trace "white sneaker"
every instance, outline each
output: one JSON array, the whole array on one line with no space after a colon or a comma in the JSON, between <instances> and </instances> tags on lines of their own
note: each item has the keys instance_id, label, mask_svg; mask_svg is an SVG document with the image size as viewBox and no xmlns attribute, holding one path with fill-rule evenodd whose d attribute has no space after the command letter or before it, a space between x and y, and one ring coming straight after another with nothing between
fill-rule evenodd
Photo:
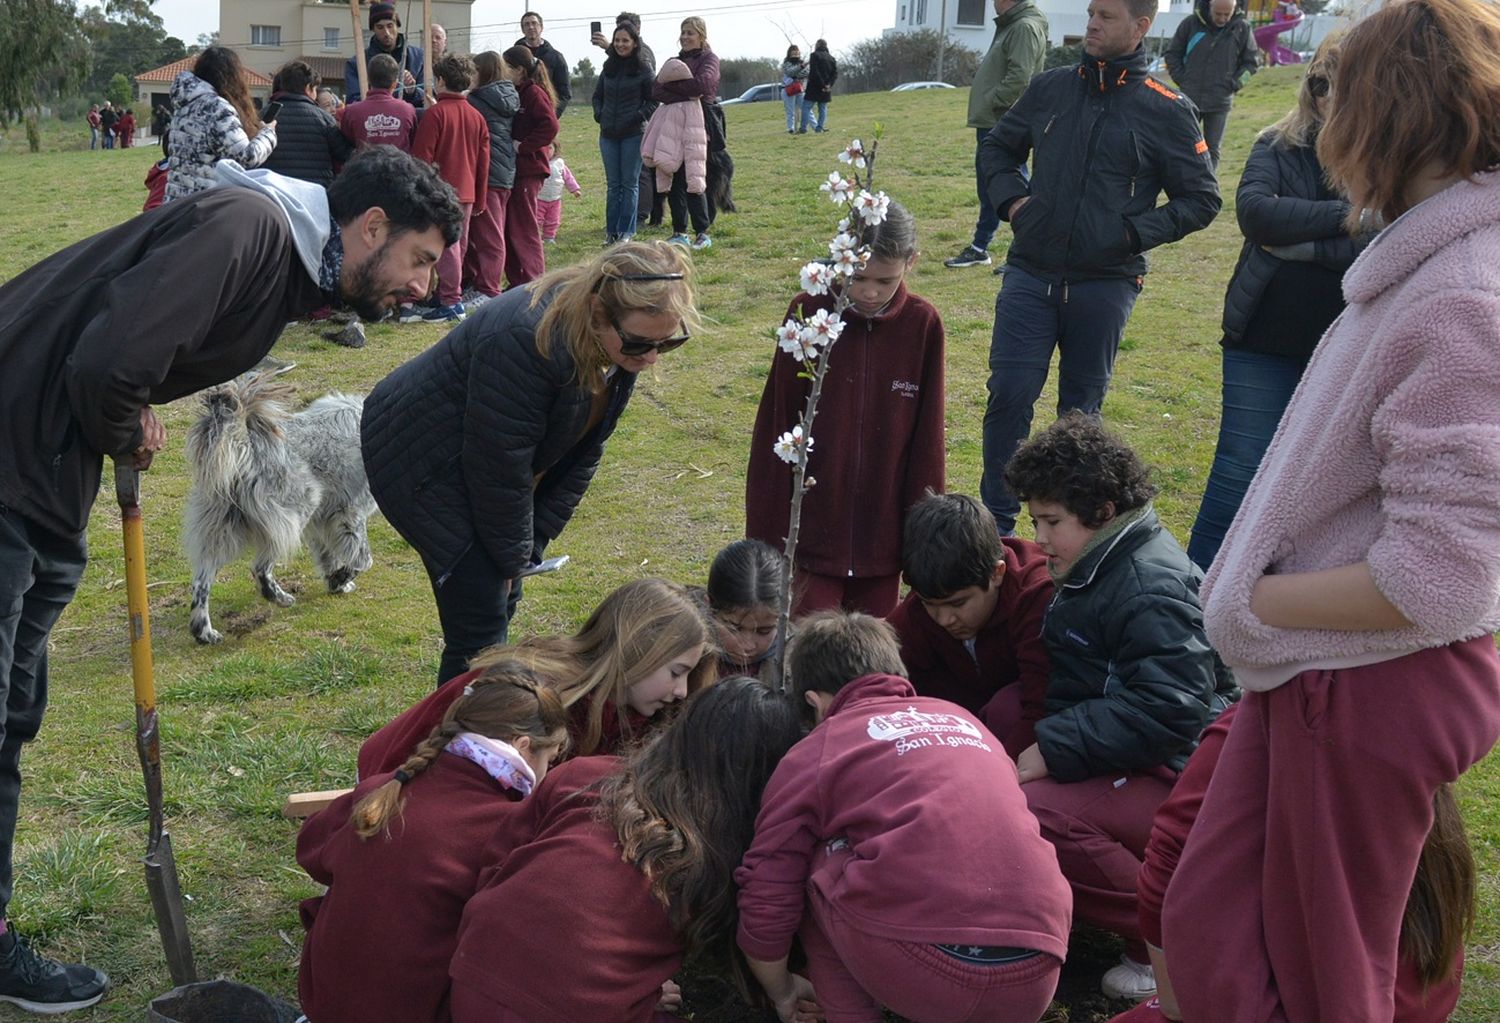
<instances>
[{"instance_id":1,"label":"white sneaker","mask_svg":"<svg viewBox=\"0 0 1500 1023\"><path fill-rule=\"evenodd\" d=\"M1119 964L1109 969L1103 976L1101 986L1104 994L1111 998L1138 1001L1155 996L1158 991L1153 969L1149 964L1141 964L1122 954Z\"/></svg>"}]
</instances>

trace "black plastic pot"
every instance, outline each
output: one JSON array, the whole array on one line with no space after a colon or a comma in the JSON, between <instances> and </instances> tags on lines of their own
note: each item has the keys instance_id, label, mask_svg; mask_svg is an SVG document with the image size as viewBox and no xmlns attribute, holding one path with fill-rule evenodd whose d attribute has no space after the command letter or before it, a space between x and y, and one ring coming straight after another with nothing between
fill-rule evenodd
<instances>
[{"instance_id":1,"label":"black plastic pot","mask_svg":"<svg viewBox=\"0 0 1500 1023\"><path fill-rule=\"evenodd\" d=\"M221 979L181 986L151 1001L146 1014L147 1023L294 1023L302 1016L296 1007L250 986Z\"/></svg>"}]
</instances>

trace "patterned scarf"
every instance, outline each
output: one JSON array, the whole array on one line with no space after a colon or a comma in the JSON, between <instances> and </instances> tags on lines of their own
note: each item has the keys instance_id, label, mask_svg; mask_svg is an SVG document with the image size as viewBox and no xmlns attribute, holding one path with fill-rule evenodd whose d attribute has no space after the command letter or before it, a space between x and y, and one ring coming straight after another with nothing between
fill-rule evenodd
<instances>
[{"instance_id":1,"label":"patterned scarf","mask_svg":"<svg viewBox=\"0 0 1500 1023\"><path fill-rule=\"evenodd\" d=\"M323 292L336 296L344 258L344 251L340 226L330 216L330 236L324 247L319 272L318 285Z\"/></svg>"},{"instance_id":2,"label":"patterned scarf","mask_svg":"<svg viewBox=\"0 0 1500 1023\"><path fill-rule=\"evenodd\" d=\"M536 784L535 773L516 748L507 742L470 732L462 732L447 744L445 751L476 763L499 784L518 793L524 798L531 793Z\"/></svg>"}]
</instances>

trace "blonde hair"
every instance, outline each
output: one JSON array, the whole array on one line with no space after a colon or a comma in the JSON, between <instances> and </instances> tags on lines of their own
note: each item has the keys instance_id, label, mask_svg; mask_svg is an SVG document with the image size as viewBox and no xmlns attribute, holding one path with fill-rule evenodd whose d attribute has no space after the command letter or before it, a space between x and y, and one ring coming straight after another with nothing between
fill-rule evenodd
<instances>
[{"instance_id":1,"label":"blonde hair","mask_svg":"<svg viewBox=\"0 0 1500 1023\"><path fill-rule=\"evenodd\" d=\"M555 270L532 283L532 308L549 299L550 303L537 324L536 341L538 352L547 359L558 345L564 346L575 364L578 382L597 393L606 386L601 372L610 361L599 341L599 333L613 321L633 312L672 315L688 333L696 332L700 322L694 303L691 265L681 247L660 241L620 243L581 263ZM681 279L659 280L637 279L670 274L681 274Z\"/></svg>"},{"instance_id":2,"label":"blonde hair","mask_svg":"<svg viewBox=\"0 0 1500 1023\"><path fill-rule=\"evenodd\" d=\"M360 838L367 839L388 831L392 819L403 813L406 785L433 764L459 732L470 732L508 742L528 736L534 748L566 750L568 718L564 703L557 692L543 684L533 672L514 658L496 659L466 687L465 693L450 706L443 719L393 774L392 778L365 795L352 809L350 820Z\"/></svg>"},{"instance_id":3,"label":"blonde hair","mask_svg":"<svg viewBox=\"0 0 1500 1023\"><path fill-rule=\"evenodd\" d=\"M1310 83L1316 79L1323 79L1331 90L1338 66L1340 32L1324 38L1308 66L1299 88L1295 107L1276 122L1262 130L1259 137L1285 149L1293 149L1305 146L1312 142L1322 125L1323 118L1318 109L1319 98L1311 94Z\"/></svg>"},{"instance_id":4,"label":"blonde hair","mask_svg":"<svg viewBox=\"0 0 1500 1023\"><path fill-rule=\"evenodd\" d=\"M1500 163L1500 6L1486 0L1398 0L1364 18L1346 33L1341 43L1340 72L1327 118L1318 140L1318 157L1331 179L1348 193L1352 207L1348 222L1353 230L1365 208L1378 212L1390 223L1412 206L1412 185L1434 164L1441 175L1468 178Z\"/></svg>"},{"instance_id":5,"label":"blonde hair","mask_svg":"<svg viewBox=\"0 0 1500 1023\"><path fill-rule=\"evenodd\" d=\"M681 22L680 29L692 28L702 39L702 49L711 50L705 20L698 16L689 16Z\"/></svg>"},{"instance_id":6,"label":"blonde hair","mask_svg":"<svg viewBox=\"0 0 1500 1023\"><path fill-rule=\"evenodd\" d=\"M581 701L588 701L581 734L573 734L575 755L591 755L599 751L605 705L612 701L620 710L620 724L627 739L632 738L624 707L630 687L653 674L685 650L701 648L687 679L689 693L705 687L717 676L717 647L711 640L705 612L682 585L655 578L646 578L627 583L608 595L573 636L534 637L515 645L484 650L470 663L475 669L509 661L523 663L557 691L564 705L570 708Z\"/></svg>"}]
</instances>

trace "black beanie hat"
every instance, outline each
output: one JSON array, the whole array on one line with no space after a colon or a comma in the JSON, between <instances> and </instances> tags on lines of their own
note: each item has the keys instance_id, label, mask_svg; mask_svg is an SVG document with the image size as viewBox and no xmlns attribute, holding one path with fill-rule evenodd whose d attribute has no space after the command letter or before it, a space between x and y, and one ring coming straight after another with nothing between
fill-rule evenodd
<instances>
[{"instance_id":1,"label":"black beanie hat","mask_svg":"<svg viewBox=\"0 0 1500 1023\"><path fill-rule=\"evenodd\" d=\"M372 32L378 23L385 20L394 20L398 28L401 27L401 21L396 12L396 3L372 3L370 7L369 27Z\"/></svg>"}]
</instances>

